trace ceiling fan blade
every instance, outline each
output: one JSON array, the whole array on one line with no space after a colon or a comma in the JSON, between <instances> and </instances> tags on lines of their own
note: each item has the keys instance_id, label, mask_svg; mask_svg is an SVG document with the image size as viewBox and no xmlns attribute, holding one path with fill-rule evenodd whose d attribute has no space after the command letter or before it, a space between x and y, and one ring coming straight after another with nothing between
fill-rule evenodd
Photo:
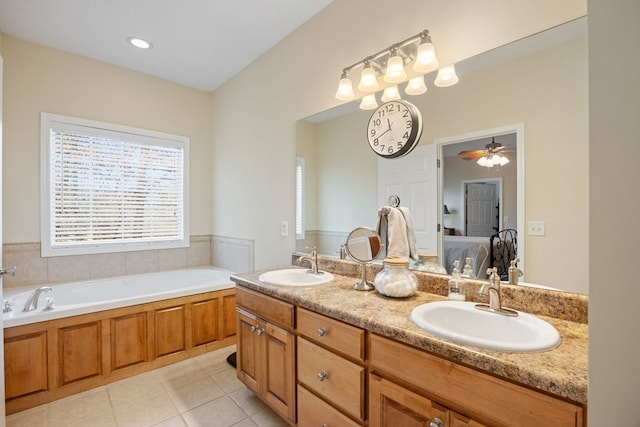
<instances>
[{"instance_id":1,"label":"ceiling fan blade","mask_svg":"<svg viewBox=\"0 0 640 427\"><path fill-rule=\"evenodd\" d=\"M484 156L484 152L480 152L480 153L471 154L463 157L464 160L473 160L478 159Z\"/></svg>"},{"instance_id":2,"label":"ceiling fan blade","mask_svg":"<svg viewBox=\"0 0 640 427\"><path fill-rule=\"evenodd\" d=\"M496 151L503 151L507 149L513 149L513 147L511 146L499 146L501 147L497 147L493 150Z\"/></svg>"},{"instance_id":3,"label":"ceiling fan blade","mask_svg":"<svg viewBox=\"0 0 640 427\"><path fill-rule=\"evenodd\" d=\"M484 154L484 150L463 150L459 152L458 155L463 155L480 153Z\"/></svg>"}]
</instances>

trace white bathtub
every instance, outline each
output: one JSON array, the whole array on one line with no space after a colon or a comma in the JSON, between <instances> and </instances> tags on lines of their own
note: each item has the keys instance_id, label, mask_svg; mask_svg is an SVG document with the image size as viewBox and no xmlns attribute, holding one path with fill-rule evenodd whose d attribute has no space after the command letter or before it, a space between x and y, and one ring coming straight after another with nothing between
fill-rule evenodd
<instances>
[{"instance_id":1,"label":"white bathtub","mask_svg":"<svg viewBox=\"0 0 640 427\"><path fill-rule=\"evenodd\" d=\"M3 314L3 327L10 327L127 306L212 291L232 288L236 285L230 280L231 271L213 267L202 267L189 269L175 270L59 284L33 286L5 289L3 297L13 303L13 311ZM53 290L40 295L37 309L30 312L22 311L28 296L40 286L51 286ZM46 306L47 298L53 298L55 308L50 311L42 311Z\"/></svg>"}]
</instances>

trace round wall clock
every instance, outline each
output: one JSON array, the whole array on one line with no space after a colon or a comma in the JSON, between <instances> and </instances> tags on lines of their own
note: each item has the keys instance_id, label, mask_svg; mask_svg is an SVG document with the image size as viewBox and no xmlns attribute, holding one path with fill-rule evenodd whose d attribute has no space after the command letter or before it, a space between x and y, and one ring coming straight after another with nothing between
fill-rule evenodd
<instances>
[{"instance_id":1,"label":"round wall clock","mask_svg":"<svg viewBox=\"0 0 640 427\"><path fill-rule=\"evenodd\" d=\"M413 150L418 143L422 132L422 119L421 114L418 108L409 102L404 100L393 100L384 103L374 111L369 120L367 131L367 137L370 147L375 153L384 158L395 158L404 156Z\"/></svg>"}]
</instances>

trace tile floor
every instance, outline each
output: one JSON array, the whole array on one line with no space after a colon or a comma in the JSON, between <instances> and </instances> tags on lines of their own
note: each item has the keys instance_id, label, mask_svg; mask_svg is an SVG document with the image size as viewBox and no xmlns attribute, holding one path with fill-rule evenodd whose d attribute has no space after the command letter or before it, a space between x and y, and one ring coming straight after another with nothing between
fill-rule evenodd
<instances>
[{"instance_id":1,"label":"tile floor","mask_svg":"<svg viewBox=\"0 0 640 427\"><path fill-rule=\"evenodd\" d=\"M7 427L158 427L193 427L200 426L223 427L282 427L288 425L256 397L236 377L236 371L226 361L226 357L236 350L234 345L161 368L8 416L6 420Z\"/></svg>"}]
</instances>

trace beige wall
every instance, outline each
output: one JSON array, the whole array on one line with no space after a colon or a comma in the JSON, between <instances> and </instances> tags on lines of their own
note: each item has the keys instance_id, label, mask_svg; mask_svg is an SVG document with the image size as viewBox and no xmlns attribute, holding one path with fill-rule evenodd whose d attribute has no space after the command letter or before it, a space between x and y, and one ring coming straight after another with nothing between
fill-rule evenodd
<instances>
[{"instance_id":1,"label":"beige wall","mask_svg":"<svg viewBox=\"0 0 640 427\"><path fill-rule=\"evenodd\" d=\"M191 138L190 153L190 210L191 234L211 234L212 188L210 167L211 149L211 94L89 59L3 35L2 52L4 59L3 200L3 234L5 243L40 242L39 207L40 152L39 115L43 111L187 136Z\"/></svg>"},{"instance_id":2,"label":"beige wall","mask_svg":"<svg viewBox=\"0 0 640 427\"><path fill-rule=\"evenodd\" d=\"M590 196L590 242L589 363L589 426L639 426L640 369L638 363L640 344L638 337L640 289L635 268L640 230L635 224L640 210L640 193L637 188L640 178L638 163L640 156L640 81L634 77L640 74L640 51L637 44L640 39L640 2L628 0L589 0L589 56L590 154L589 174ZM625 224L623 231L618 231L617 224Z\"/></svg>"},{"instance_id":3,"label":"beige wall","mask_svg":"<svg viewBox=\"0 0 640 427\"><path fill-rule=\"evenodd\" d=\"M295 121L338 104L333 97L342 68L375 52L426 28L430 30L442 64L450 63L586 14L586 6L583 0L514 2L503 0L489 2L404 0L391 3L381 0L336 0L214 93L213 110L214 152L226 153L229 157L213 158L214 182L214 233L256 239L256 268L267 268L288 263L291 250L295 247L294 236L280 237L280 220L293 222L294 208L292 195L294 190ZM228 176L236 177L231 185Z\"/></svg>"}]
</instances>

